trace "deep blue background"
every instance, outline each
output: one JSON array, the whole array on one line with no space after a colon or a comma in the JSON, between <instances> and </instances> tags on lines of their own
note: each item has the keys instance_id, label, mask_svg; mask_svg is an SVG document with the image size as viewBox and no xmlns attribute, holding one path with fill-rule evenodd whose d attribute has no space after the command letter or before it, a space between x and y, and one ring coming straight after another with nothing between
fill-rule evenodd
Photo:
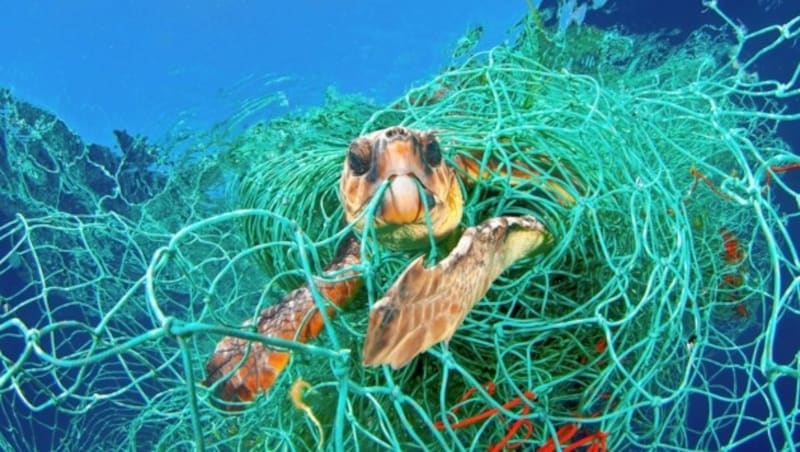
<instances>
[{"instance_id":1,"label":"deep blue background","mask_svg":"<svg viewBox=\"0 0 800 452\"><path fill-rule=\"evenodd\" d=\"M344 93L361 93L382 102L402 94L407 88L439 71L456 41L471 25L481 24L485 29L482 48L503 42L505 30L517 21L529 8L524 0L398 1L376 0L334 1L310 0L258 1L174 1L88 0L77 2L16 2L0 0L0 87L11 87L16 96L55 113L88 142L113 144L112 129L122 128L157 139L180 118L200 127L234 114L243 99L280 90L285 91L289 106L277 106L268 111L273 115L321 103L326 87L332 85ZM720 24L715 15L703 11L700 0L611 0L603 12L590 12L586 22L607 26L622 24L632 32L679 29L676 40L705 23ZM781 22L800 13L800 0L719 0L733 18L746 24L751 30L780 18ZM800 60L800 42L793 47L787 45L757 67L761 74L786 80ZM797 335L789 333L799 325L783 325L777 347L779 361L787 362L798 349ZM781 135L800 150L800 124L781 127ZM267 86L266 81L285 75L291 80ZM781 200L785 209L798 209L795 200ZM790 174L793 188L800 189L798 176ZM794 99L789 107L800 112L800 102ZM545 6L553 6L556 0L545 0Z\"/></svg>"}]
</instances>

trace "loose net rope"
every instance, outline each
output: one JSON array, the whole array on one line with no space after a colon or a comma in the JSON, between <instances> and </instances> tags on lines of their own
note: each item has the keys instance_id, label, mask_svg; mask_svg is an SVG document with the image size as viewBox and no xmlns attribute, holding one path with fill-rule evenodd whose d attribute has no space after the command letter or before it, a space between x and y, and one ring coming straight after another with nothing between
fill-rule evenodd
<instances>
[{"instance_id":1,"label":"loose net rope","mask_svg":"<svg viewBox=\"0 0 800 452\"><path fill-rule=\"evenodd\" d=\"M587 447L720 449L764 437L776 448L791 448L798 412L798 357L776 358L779 326L798 321L798 255L786 227L797 218L797 190L781 178L800 161L774 133L779 123L800 119L799 113L780 109L779 100L798 96L798 71L788 83L754 78L751 67L774 47L800 36L800 18L748 34L710 4L735 33L732 45L718 29L698 32L679 48L667 47L656 37L631 36L584 27L554 37L534 12L515 28L516 43L470 56L386 107L333 95L319 109L257 125L230 141L221 142L219 129L187 141L178 137L164 145L170 157L142 153L118 160L82 144L49 115L35 120L31 107L4 94L3 200L15 217L0 228L0 277L22 283L3 290L0 367L4 448L79 447L170 449L484 449L494 446L569 447L584 438ZM511 266L477 305L447 346L437 345L403 369L362 368L360 360L368 310L414 256L380 249L369 226L364 235L364 293L327 323L320 338L307 344L279 343L292 351L292 360L271 391L237 413L227 412L201 383L213 346L224 334L266 340L240 325L297 285L317 280L345 232L337 195L339 173L349 140L366 132L397 124L436 131L450 162L458 155L500 162L484 179L466 185L465 227L498 215L535 215L556 237L551 250ZM298 410L290 396L300 378L312 386L301 395L309 410ZM764 35L775 39L747 61L741 50ZM551 187L556 181L576 200L566 204ZM795 203L780 211L775 199L786 194ZM536 172L530 178L512 179L510 170ZM794 399L780 398L778 388L794 388ZM54 424L50 438L33 433Z\"/></svg>"}]
</instances>

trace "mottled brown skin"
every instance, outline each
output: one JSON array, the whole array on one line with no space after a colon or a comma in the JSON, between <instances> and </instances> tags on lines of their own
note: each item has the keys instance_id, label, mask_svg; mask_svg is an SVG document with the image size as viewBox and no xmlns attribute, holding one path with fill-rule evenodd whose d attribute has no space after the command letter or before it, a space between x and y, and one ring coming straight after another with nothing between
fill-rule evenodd
<instances>
[{"instance_id":1,"label":"mottled brown skin","mask_svg":"<svg viewBox=\"0 0 800 452\"><path fill-rule=\"evenodd\" d=\"M236 337L226 337L218 343L212 356L206 365L207 377L204 383L209 386L222 379L228 377L217 389L219 395L227 401L252 401L258 392L268 390L288 363L290 356L288 351L269 348L260 342L253 342ZM256 321L258 333L267 336L303 342L318 336L323 326L323 320L308 286L304 285L281 298L280 302L261 311ZM351 271L350 278L338 283L317 283L317 290L334 305L343 306L356 295L362 284L361 278ZM336 257L324 270L328 274L360 263L360 242L352 235L347 237L339 247ZM242 326L249 327L253 323L247 320ZM331 317L335 310L328 308L327 313ZM240 367L240 363L246 355L245 361Z\"/></svg>"},{"instance_id":2,"label":"mottled brown skin","mask_svg":"<svg viewBox=\"0 0 800 452\"><path fill-rule=\"evenodd\" d=\"M400 367L435 343L449 339L477 300L481 298L494 280L507 266L551 239L543 226L531 217L498 217L466 231L450 255L434 267L423 269L420 259L412 263L371 311L363 356L364 365L390 364L395 368ZM359 233L364 227L364 211L383 183L388 183L374 217L374 225L380 242L391 249L414 249L428 243L430 231L437 241L457 229L462 216L463 198L455 171L443 160L438 142L432 133L393 126L353 140L348 150L340 182L340 195L346 219ZM269 348L260 343L227 336L217 346L206 366L208 376L205 385L217 385L219 396L228 401L251 401L261 391L268 391L291 357L288 351ZM257 331L262 335L304 342L317 336L322 329L323 321L309 288L303 286L286 295L279 303L262 310L257 319ZM331 284L318 284L319 291L334 305L343 306L354 297L361 284L360 276L351 271L349 280ZM353 235L341 244L336 257L325 269L326 274L360 263L360 243ZM426 205L431 225L430 230L425 216ZM465 166L467 174L476 168Z\"/></svg>"},{"instance_id":3,"label":"mottled brown skin","mask_svg":"<svg viewBox=\"0 0 800 452\"><path fill-rule=\"evenodd\" d=\"M580 181L570 173L554 164L546 154L540 154L532 157L540 165L548 168L552 177L541 179L542 174L534 169L518 163L516 168L512 168L509 175L511 184L515 185L521 181L540 180L541 188L546 191L551 193L561 205L567 206L575 204L575 199L562 181L569 181L573 188L581 185ZM489 160L481 172L482 151L475 151L462 155L455 156L455 165L467 175L469 180L487 179L491 173L500 174L506 174L500 167L496 160ZM553 174L557 179L552 178Z\"/></svg>"}]
</instances>

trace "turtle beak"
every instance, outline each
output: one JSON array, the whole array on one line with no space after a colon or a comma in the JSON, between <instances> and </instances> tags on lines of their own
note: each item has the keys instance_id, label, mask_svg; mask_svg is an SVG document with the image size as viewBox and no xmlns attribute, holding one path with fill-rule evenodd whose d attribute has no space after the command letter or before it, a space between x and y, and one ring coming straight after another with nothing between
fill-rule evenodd
<instances>
[{"instance_id":1,"label":"turtle beak","mask_svg":"<svg viewBox=\"0 0 800 452\"><path fill-rule=\"evenodd\" d=\"M386 224L407 224L420 221L424 218L425 204L431 209L435 203L435 197L426 189L420 190L421 184L414 175L393 176L390 180L390 184L384 192L380 208L379 216Z\"/></svg>"},{"instance_id":2,"label":"turtle beak","mask_svg":"<svg viewBox=\"0 0 800 452\"><path fill-rule=\"evenodd\" d=\"M404 139L386 143L384 150L377 157L377 179L389 180L389 185L384 192L378 218L388 224L401 225L421 222L424 218L425 207L422 197L424 196L429 208L433 208L436 200L427 187L431 182L430 175L423 162L418 146L415 141Z\"/></svg>"}]
</instances>

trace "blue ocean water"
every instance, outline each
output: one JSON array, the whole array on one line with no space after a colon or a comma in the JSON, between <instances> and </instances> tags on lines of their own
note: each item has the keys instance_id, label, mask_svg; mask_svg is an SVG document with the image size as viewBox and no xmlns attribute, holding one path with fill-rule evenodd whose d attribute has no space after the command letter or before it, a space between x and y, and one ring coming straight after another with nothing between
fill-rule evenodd
<instances>
[{"instance_id":1,"label":"blue ocean water","mask_svg":"<svg viewBox=\"0 0 800 452\"><path fill-rule=\"evenodd\" d=\"M124 127L141 134L157 136L186 109L200 123L218 120L231 112L245 96L282 88L288 96L287 110L320 104L326 87L332 85L343 92L359 92L383 101L401 94L409 85L437 71L445 62L449 49L470 25L481 24L486 28L484 43L500 42L507 27L517 21L527 8L524 1L495 5L473 0L451 4L447 2L412 2L400 8L390 1L360 2L346 6L331 2L305 0L278 4L252 1L214 2L112 2L91 1L72 4L19 3L3 8L4 39L0 46L4 58L0 66L0 80L20 97L57 113L88 142L111 143L111 129ZM292 80L267 87L265 83L281 76Z\"/></svg>"},{"instance_id":2,"label":"blue ocean water","mask_svg":"<svg viewBox=\"0 0 800 452\"><path fill-rule=\"evenodd\" d=\"M3 2L0 23L0 88L10 88L15 96L54 113L87 142L112 146L114 128L157 139L181 120L200 130L236 112L247 99L280 90L286 98L252 118L251 122L320 104L330 86L343 93L360 93L379 102L389 101L442 69L459 38L471 27L481 25L484 30L480 48L488 48L508 38L504 32L530 8L526 1L487 2L478 0L389 2L385 1L326 2L303 0L292 2L221 1L195 2L97 1L78 2ZM700 0L638 1L611 0L597 10L586 10L585 23L604 27L619 26L636 33L673 29L669 37L677 42L704 24L720 25L720 20L704 9ZM731 17L753 29L800 15L800 1L730 0L720 2ZM757 68L764 76L787 80L798 68L800 41L778 50ZM794 325L781 325L776 350L781 361L790 361L799 348ZM41 451L55 446L57 439L48 436L48 422L69 422L68 416L50 420L46 412L35 430L19 433L42 436ZM800 127L783 127L777 132L796 150L800 150ZM780 387L786 400L796 400L795 382L785 381ZM770 443L762 437L748 444L748 450L764 450ZM785 180L794 187L800 186L800 175L788 173ZM797 200L780 199L784 209L797 209ZM787 108L800 112L800 100L787 100ZM756 408L753 417L771 415ZM544 0L543 6L556 7L554 0ZM18 282L0 281L7 289ZM792 229L794 239L800 238L800 231Z\"/></svg>"}]
</instances>

